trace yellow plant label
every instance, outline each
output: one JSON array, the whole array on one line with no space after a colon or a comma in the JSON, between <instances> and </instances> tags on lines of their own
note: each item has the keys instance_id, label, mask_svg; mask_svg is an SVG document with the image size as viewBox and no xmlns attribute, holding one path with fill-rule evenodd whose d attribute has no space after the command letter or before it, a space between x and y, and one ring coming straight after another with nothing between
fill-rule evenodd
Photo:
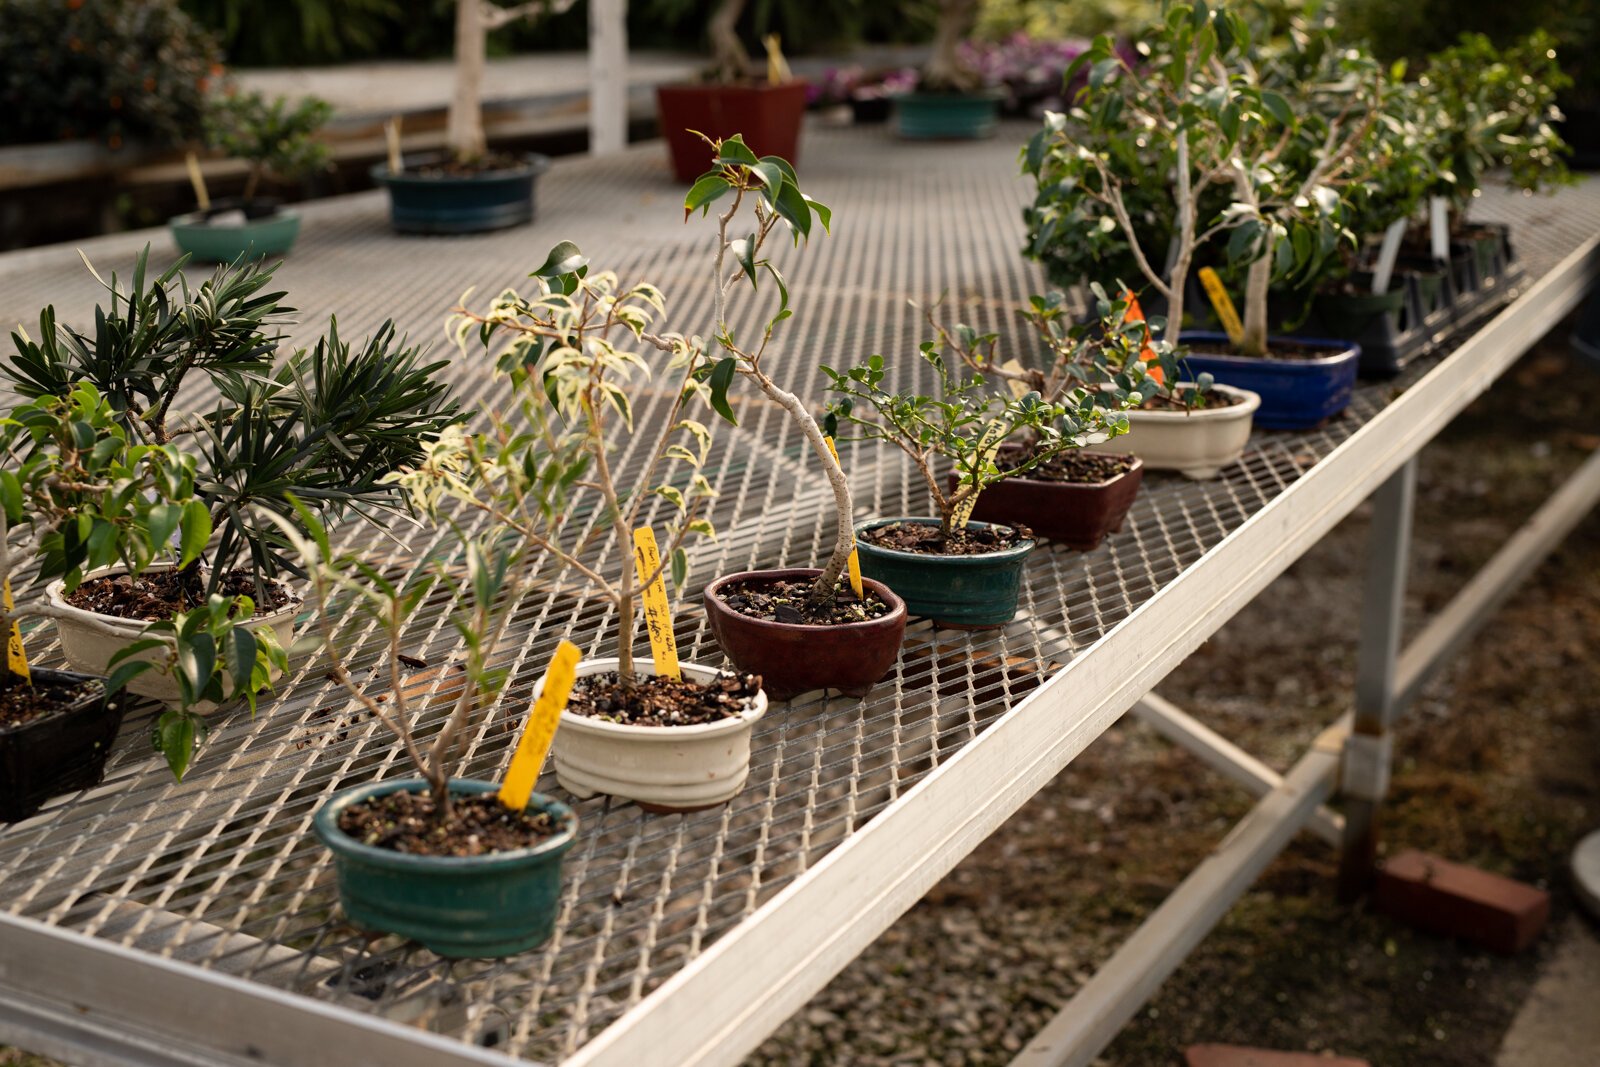
<instances>
[{"instance_id":1,"label":"yellow plant label","mask_svg":"<svg viewBox=\"0 0 1600 1067\"><path fill-rule=\"evenodd\" d=\"M535 702L498 795L499 800L507 807L517 811L525 810L575 681L581 651L569 641L563 640L559 644L545 673L539 696Z\"/></svg>"},{"instance_id":2,"label":"yellow plant label","mask_svg":"<svg viewBox=\"0 0 1600 1067\"><path fill-rule=\"evenodd\" d=\"M995 420L986 427L975 446L974 463L980 465L986 464L990 456L1003 441L1006 433L1006 426L1002 420ZM974 510L980 493L974 492L957 506L952 516L951 528L955 530L965 529Z\"/></svg>"},{"instance_id":3,"label":"yellow plant label","mask_svg":"<svg viewBox=\"0 0 1600 1067\"><path fill-rule=\"evenodd\" d=\"M1200 280L1232 344L1236 346L1242 344L1244 337L1244 328L1238 314L1219 277L1214 269L1207 267L1198 271Z\"/></svg>"},{"instance_id":4,"label":"yellow plant label","mask_svg":"<svg viewBox=\"0 0 1600 1067\"><path fill-rule=\"evenodd\" d=\"M634 530L636 572L641 583L645 583L652 573L656 576L644 586L642 592L644 614L652 649L656 674L676 679L681 677L669 603L661 570L658 546L652 530L647 526Z\"/></svg>"},{"instance_id":5,"label":"yellow plant label","mask_svg":"<svg viewBox=\"0 0 1600 1067\"><path fill-rule=\"evenodd\" d=\"M31 684L31 674L25 653L19 623L12 619L7 640L7 662L9 671L19 676ZM3 602L6 612L14 611L14 606L9 578L5 578L3 585Z\"/></svg>"},{"instance_id":6,"label":"yellow plant label","mask_svg":"<svg viewBox=\"0 0 1600 1067\"><path fill-rule=\"evenodd\" d=\"M859 562L859 555L854 543L854 539L852 534L852 545L848 561L848 573L850 585L855 596L859 599L865 599ZM840 462L834 440L831 436L825 436L825 441L835 461Z\"/></svg>"},{"instance_id":7,"label":"yellow plant label","mask_svg":"<svg viewBox=\"0 0 1600 1067\"><path fill-rule=\"evenodd\" d=\"M1013 378L1006 378L1006 383L1010 391L1016 399L1020 399L1032 391L1026 382ZM1022 373L1025 369L1018 359L1013 358L1000 365L1001 370L1013 373Z\"/></svg>"}]
</instances>

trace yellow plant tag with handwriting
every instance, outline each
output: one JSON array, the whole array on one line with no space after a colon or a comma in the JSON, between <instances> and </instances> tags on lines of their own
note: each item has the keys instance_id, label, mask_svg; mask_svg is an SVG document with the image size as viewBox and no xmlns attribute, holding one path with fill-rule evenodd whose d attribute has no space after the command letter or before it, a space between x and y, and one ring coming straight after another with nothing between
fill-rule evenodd
<instances>
[{"instance_id":1,"label":"yellow plant tag with handwriting","mask_svg":"<svg viewBox=\"0 0 1600 1067\"><path fill-rule=\"evenodd\" d=\"M1032 391L1027 383L1014 378L1007 378L1006 383L1010 391L1016 399L1020 399ZM1018 359L1013 358L1000 365L1002 370L1015 373L1022 373L1025 369Z\"/></svg>"},{"instance_id":2,"label":"yellow plant tag with handwriting","mask_svg":"<svg viewBox=\"0 0 1600 1067\"><path fill-rule=\"evenodd\" d=\"M865 596L859 562L859 554L854 544L854 540L852 535L852 545L848 561L848 572L851 589L856 597L864 600ZM825 441L835 461L840 462L834 440L831 436L825 436Z\"/></svg>"},{"instance_id":3,"label":"yellow plant tag with handwriting","mask_svg":"<svg viewBox=\"0 0 1600 1067\"><path fill-rule=\"evenodd\" d=\"M18 675L31 684L31 674L25 653L19 623L12 619L7 637L7 661L9 672ZM3 584L3 601L6 612L14 610L11 588L8 577Z\"/></svg>"},{"instance_id":4,"label":"yellow plant tag with handwriting","mask_svg":"<svg viewBox=\"0 0 1600 1067\"><path fill-rule=\"evenodd\" d=\"M1200 280L1232 344L1236 346L1241 345L1244 339L1244 328L1238 314L1219 277L1213 268L1207 267L1198 271Z\"/></svg>"},{"instance_id":5,"label":"yellow plant tag with handwriting","mask_svg":"<svg viewBox=\"0 0 1600 1067\"><path fill-rule=\"evenodd\" d=\"M535 702L498 795L499 800L507 807L517 811L523 811L527 805L575 681L581 651L569 641L563 640L559 644L545 673L539 697Z\"/></svg>"},{"instance_id":6,"label":"yellow plant tag with handwriting","mask_svg":"<svg viewBox=\"0 0 1600 1067\"><path fill-rule=\"evenodd\" d=\"M645 583L653 572L656 577L642 589L644 614L651 644L656 674L676 679L681 678L669 604L661 570L658 546L652 530L648 526L634 530L636 572L641 583Z\"/></svg>"},{"instance_id":7,"label":"yellow plant tag with handwriting","mask_svg":"<svg viewBox=\"0 0 1600 1067\"><path fill-rule=\"evenodd\" d=\"M995 420L986 427L975 446L974 462L980 464L986 463L1002 442L1006 432L1006 425L1000 420ZM965 529L974 510L980 493L974 492L959 504L952 515L951 528L955 530Z\"/></svg>"}]
</instances>

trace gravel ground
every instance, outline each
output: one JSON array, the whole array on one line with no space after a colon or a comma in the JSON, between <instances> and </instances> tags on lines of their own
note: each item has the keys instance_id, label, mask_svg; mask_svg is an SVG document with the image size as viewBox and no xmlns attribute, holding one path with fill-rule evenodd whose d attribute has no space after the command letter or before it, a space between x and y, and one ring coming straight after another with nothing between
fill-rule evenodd
<instances>
[{"instance_id":1,"label":"gravel ground","mask_svg":"<svg viewBox=\"0 0 1600 1067\"><path fill-rule=\"evenodd\" d=\"M1113 727L749 1058L749 1065L1004 1065L1248 809L1249 799L1138 724ZM1222 1041L1366 1056L1377 1067L1478 1067L1489 1062L1537 973L1543 948L1506 961L1333 901L1334 855L1318 842L1302 839L1279 860L1109 1049L1101 1062L1118 1067L1177 1067L1185 1044ZM1600 631L1600 515L1591 516L1422 699L1398 730L1395 783L1384 825L1387 849L1420 847L1550 887L1556 896L1557 926L1573 906L1563 867L1573 842L1600 821L1600 665L1589 648ZM1423 456L1410 603L1413 624L1442 604L1600 440L1600 373L1574 365L1561 344L1549 343L1529 355ZM1368 522L1364 509L1347 520L1162 685L1159 691L1282 771L1321 729L1348 706L1354 671L1354 638ZM0 1049L0 1067L54 1067L49 1061Z\"/></svg>"}]
</instances>

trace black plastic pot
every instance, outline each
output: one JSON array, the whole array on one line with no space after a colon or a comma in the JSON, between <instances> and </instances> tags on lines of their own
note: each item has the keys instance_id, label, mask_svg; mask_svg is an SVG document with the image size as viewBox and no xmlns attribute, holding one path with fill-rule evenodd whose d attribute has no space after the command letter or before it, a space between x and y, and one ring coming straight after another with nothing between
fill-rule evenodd
<instances>
[{"instance_id":1,"label":"black plastic pot","mask_svg":"<svg viewBox=\"0 0 1600 1067\"><path fill-rule=\"evenodd\" d=\"M529 153L519 166L469 175L424 175L416 170L443 163L443 156L421 157L404 161L407 169L399 174L392 173L385 162L375 165L368 171L375 183L386 188L389 194L391 223L396 232L439 235L462 234L491 231L529 223L536 216L535 188L538 177L550 168L550 157Z\"/></svg>"},{"instance_id":2,"label":"black plastic pot","mask_svg":"<svg viewBox=\"0 0 1600 1067\"><path fill-rule=\"evenodd\" d=\"M886 123L890 117L893 109L891 100L885 96L853 98L849 101L853 124L861 125Z\"/></svg>"},{"instance_id":3,"label":"black plastic pot","mask_svg":"<svg viewBox=\"0 0 1600 1067\"><path fill-rule=\"evenodd\" d=\"M68 709L18 726L0 729L0 822L14 822L30 817L50 797L95 786L103 777L105 765L123 717L122 699L108 699L102 683L97 692L89 694ZM96 676L74 672L34 668L31 673L35 685L66 685L99 680Z\"/></svg>"}]
</instances>

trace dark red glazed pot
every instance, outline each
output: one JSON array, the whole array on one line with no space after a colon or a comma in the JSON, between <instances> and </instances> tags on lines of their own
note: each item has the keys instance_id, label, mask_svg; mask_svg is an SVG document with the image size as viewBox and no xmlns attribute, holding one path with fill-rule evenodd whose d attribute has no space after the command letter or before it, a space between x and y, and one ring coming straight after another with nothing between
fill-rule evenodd
<instances>
[{"instance_id":1,"label":"dark red glazed pot","mask_svg":"<svg viewBox=\"0 0 1600 1067\"><path fill-rule=\"evenodd\" d=\"M891 607L889 613L877 619L833 626L801 625L754 619L725 606L718 591L733 583L815 579L820 569L806 568L741 572L719 578L704 589L704 602L711 629L724 652L740 670L761 675L763 688L772 699L787 699L805 691L834 688L852 696L863 696L893 668L901 646L908 615L904 601L884 584L864 577L863 585Z\"/></svg>"},{"instance_id":2,"label":"dark red glazed pot","mask_svg":"<svg viewBox=\"0 0 1600 1067\"><path fill-rule=\"evenodd\" d=\"M1076 550L1088 551L1097 547L1109 533L1120 530L1142 482L1144 465L1140 459L1131 456L1133 467L1107 482L1096 484L1058 482L1017 477L999 482L980 493L972 518L981 521L1028 526L1034 534Z\"/></svg>"}]
</instances>

